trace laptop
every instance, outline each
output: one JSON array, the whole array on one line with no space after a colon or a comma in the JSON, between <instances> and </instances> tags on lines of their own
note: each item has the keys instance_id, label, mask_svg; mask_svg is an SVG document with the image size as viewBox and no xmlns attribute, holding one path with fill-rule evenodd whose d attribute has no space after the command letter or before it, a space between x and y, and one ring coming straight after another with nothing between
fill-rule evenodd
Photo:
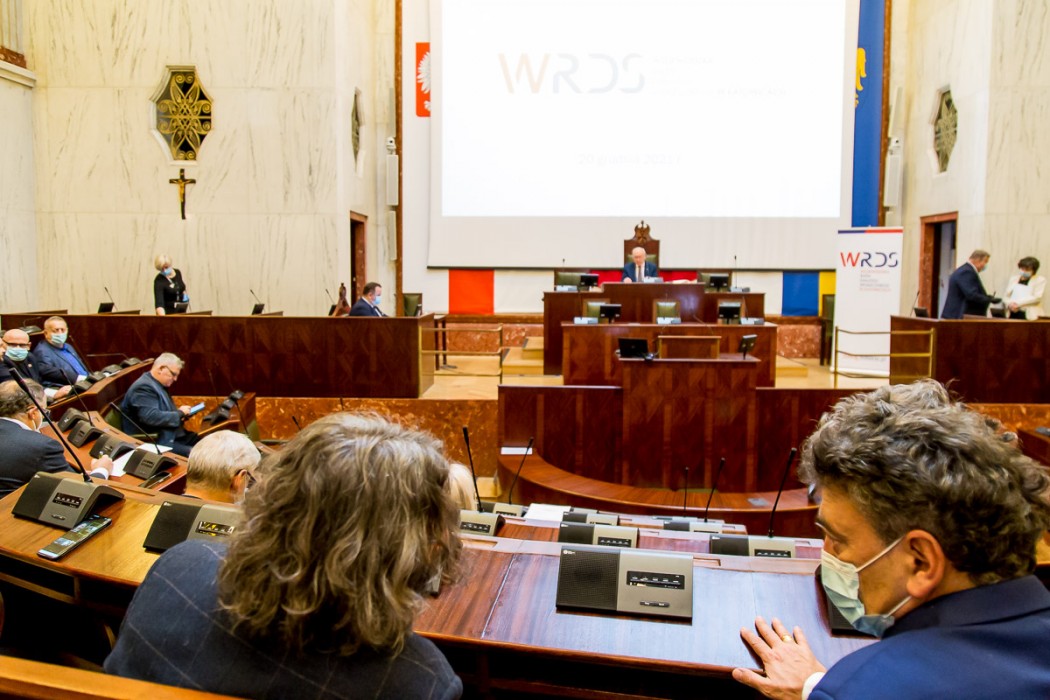
<instances>
[{"instance_id":1,"label":"laptop","mask_svg":"<svg viewBox=\"0 0 1050 700\"><path fill-rule=\"evenodd\" d=\"M648 349L648 341L644 338L618 338L619 355L621 359L626 358L651 358Z\"/></svg>"},{"instance_id":2,"label":"laptop","mask_svg":"<svg viewBox=\"0 0 1050 700\"><path fill-rule=\"evenodd\" d=\"M182 314L188 312L189 304L188 302L174 302L174 308L172 313L177 314Z\"/></svg>"},{"instance_id":3,"label":"laptop","mask_svg":"<svg viewBox=\"0 0 1050 700\"><path fill-rule=\"evenodd\" d=\"M103 302L99 304L97 313L102 314L113 313L115 306L115 304L111 302Z\"/></svg>"},{"instance_id":4,"label":"laptop","mask_svg":"<svg viewBox=\"0 0 1050 700\"><path fill-rule=\"evenodd\" d=\"M262 314L266 304L260 303L256 303L253 307L251 315L258 315Z\"/></svg>"},{"instance_id":5,"label":"laptop","mask_svg":"<svg viewBox=\"0 0 1050 700\"><path fill-rule=\"evenodd\" d=\"M925 307L913 307L914 316L918 318L929 318L930 316L928 309Z\"/></svg>"}]
</instances>

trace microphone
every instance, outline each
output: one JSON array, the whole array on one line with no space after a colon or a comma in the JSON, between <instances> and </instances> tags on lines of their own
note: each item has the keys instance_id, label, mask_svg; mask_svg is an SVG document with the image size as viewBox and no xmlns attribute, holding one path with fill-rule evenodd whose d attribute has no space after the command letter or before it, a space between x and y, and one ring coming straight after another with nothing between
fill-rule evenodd
<instances>
[{"instance_id":1,"label":"microphone","mask_svg":"<svg viewBox=\"0 0 1050 700\"><path fill-rule=\"evenodd\" d=\"M688 517L688 494L689 472L688 466L687 465L683 467L684 474L683 503L683 517Z\"/></svg>"},{"instance_id":2,"label":"microphone","mask_svg":"<svg viewBox=\"0 0 1050 700\"><path fill-rule=\"evenodd\" d=\"M254 299L255 299L256 303L262 304L261 300L258 297L254 292L253 290L249 288L249 290Z\"/></svg>"},{"instance_id":3,"label":"microphone","mask_svg":"<svg viewBox=\"0 0 1050 700\"><path fill-rule=\"evenodd\" d=\"M480 494L478 488L477 480L469 440L469 431L467 426L463 426L463 435L468 458L469 465L472 477L472 480L475 492L477 507L477 512L482 512Z\"/></svg>"},{"instance_id":4,"label":"microphone","mask_svg":"<svg viewBox=\"0 0 1050 700\"><path fill-rule=\"evenodd\" d=\"M297 429L297 432L301 432L302 428L299 422L295 416L294 415L290 417L292 421L295 425Z\"/></svg>"},{"instance_id":5,"label":"microphone","mask_svg":"<svg viewBox=\"0 0 1050 700\"><path fill-rule=\"evenodd\" d=\"M915 298L913 302L913 316L915 315L915 311L914 309L916 308L918 299L921 292L921 288L916 294Z\"/></svg>"},{"instance_id":6,"label":"microphone","mask_svg":"<svg viewBox=\"0 0 1050 700\"><path fill-rule=\"evenodd\" d=\"M61 431L51 418L49 414L38 402L29 389L25 382L25 378L17 367L11 366L11 376L41 414L45 421L52 429L62 445L72 457L79 471L85 482L91 483L90 477L87 471L84 467L77 454L68 443Z\"/></svg>"},{"instance_id":7,"label":"microphone","mask_svg":"<svg viewBox=\"0 0 1050 700\"><path fill-rule=\"evenodd\" d=\"M47 412L40 405L29 389L17 368L13 368L12 377L27 396L40 413L66 451L72 458L83 481L64 478L58 474L38 471L27 483L12 510L13 515L68 529L78 524L93 511L96 505L125 498L122 493L106 485L93 482L78 456Z\"/></svg>"},{"instance_id":8,"label":"microphone","mask_svg":"<svg viewBox=\"0 0 1050 700\"><path fill-rule=\"evenodd\" d=\"M325 289L326 295L327 295L330 301L333 305L335 305L335 301L330 292L326 287Z\"/></svg>"},{"instance_id":9,"label":"microphone","mask_svg":"<svg viewBox=\"0 0 1050 700\"><path fill-rule=\"evenodd\" d=\"M773 524L776 510L789 472L797 453L797 448L791 448L775 501L771 509L768 535L764 536L713 535L710 540L710 550L712 554L748 556L784 559L796 557L795 539L788 537L775 537Z\"/></svg>"},{"instance_id":10,"label":"microphone","mask_svg":"<svg viewBox=\"0 0 1050 700\"><path fill-rule=\"evenodd\" d=\"M116 305L115 302L113 298L108 289L108 287L104 286L104 290L111 303L113 303L115 309Z\"/></svg>"},{"instance_id":11,"label":"microphone","mask_svg":"<svg viewBox=\"0 0 1050 700\"><path fill-rule=\"evenodd\" d=\"M108 405L113 409L136 430L141 434L153 445L155 453L151 453L141 450L135 449L125 465L125 472L142 479L147 480L153 479L165 467L174 466L178 463L169 457L163 455L159 445L153 436L129 416L113 401ZM145 489L157 485L166 479L154 480L148 487L145 481L140 486Z\"/></svg>"},{"instance_id":12,"label":"microphone","mask_svg":"<svg viewBox=\"0 0 1050 700\"><path fill-rule=\"evenodd\" d=\"M494 502L492 512L510 514L508 515L522 516L526 510L524 505L513 505L513 491L534 442L534 437L530 437L529 441L508 492L508 501L506 504Z\"/></svg>"},{"instance_id":13,"label":"microphone","mask_svg":"<svg viewBox=\"0 0 1050 700\"><path fill-rule=\"evenodd\" d=\"M723 469L727 460L723 456L720 460L719 466L708 497L704 512L704 522L708 522L708 515L711 502Z\"/></svg>"},{"instance_id":14,"label":"microphone","mask_svg":"<svg viewBox=\"0 0 1050 700\"><path fill-rule=\"evenodd\" d=\"M774 516L789 473L792 465L797 454L797 448L791 448L781 481L773 507L771 510L768 531L768 538L774 538Z\"/></svg>"}]
</instances>

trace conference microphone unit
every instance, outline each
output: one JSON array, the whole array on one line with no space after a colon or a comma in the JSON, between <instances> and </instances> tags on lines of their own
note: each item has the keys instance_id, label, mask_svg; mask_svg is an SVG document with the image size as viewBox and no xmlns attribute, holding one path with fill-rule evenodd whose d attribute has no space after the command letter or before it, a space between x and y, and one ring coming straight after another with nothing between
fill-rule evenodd
<instances>
[{"instance_id":1,"label":"conference microphone unit","mask_svg":"<svg viewBox=\"0 0 1050 700\"><path fill-rule=\"evenodd\" d=\"M691 619L693 610L693 558L691 554L649 551L581 545L566 545L561 548L556 599L557 609L576 609L608 613Z\"/></svg>"},{"instance_id":2,"label":"conference microphone unit","mask_svg":"<svg viewBox=\"0 0 1050 700\"><path fill-rule=\"evenodd\" d=\"M638 537L639 531L637 527L629 527L614 525L568 522L562 522L559 527L558 542L570 544L580 544L630 548L637 548Z\"/></svg>"},{"instance_id":3,"label":"conference microphone unit","mask_svg":"<svg viewBox=\"0 0 1050 700\"><path fill-rule=\"evenodd\" d=\"M596 525L595 524L616 526L620 526L620 516L616 514L574 510L563 512L562 517L562 523L580 523Z\"/></svg>"},{"instance_id":4,"label":"conference microphone unit","mask_svg":"<svg viewBox=\"0 0 1050 700\"><path fill-rule=\"evenodd\" d=\"M184 541L191 540L215 540L228 538L240 525L243 519L242 509L238 506L212 503L189 503L178 501L163 501L143 543L144 548L151 551L163 552Z\"/></svg>"},{"instance_id":5,"label":"conference microphone unit","mask_svg":"<svg viewBox=\"0 0 1050 700\"><path fill-rule=\"evenodd\" d=\"M54 432L56 437L73 460L81 479L66 478L58 474L39 472L29 480L11 511L17 517L34 520L49 525L69 529L80 523L99 506L123 499L123 494L108 486L93 482L76 453L69 444L56 424L28 389L21 374L15 369L12 376ZM77 425L82 425L88 422L81 420Z\"/></svg>"},{"instance_id":6,"label":"conference microphone unit","mask_svg":"<svg viewBox=\"0 0 1050 700\"><path fill-rule=\"evenodd\" d=\"M476 474L471 451L469 439L469 431L466 425L462 429L465 446L468 458L468 461L475 493L477 509L478 513L482 511L480 495L477 482Z\"/></svg>"},{"instance_id":7,"label":"conference microphone unit","mask_svg":"<svg viewBox=\"0 0 1050 700\"><path fill-rule=\"evenodd\" d=\"M480 511L508 515L518 517L522 517L528 509L524 504L513 504L513 490L534 442L534 437L530 437L528 444L523 454L522 459L516 472L508 492L508 499L507 503L480 501Z\"/></svg>"},{"instance_id":8,"label":"conference microphone unit","mask_svg":"<svg viewBox=\"0 0 1050 700\"><path fill-rule=\"evenodd\" d=\"M295 426L297 430L297 432L301 432L302 428L297 418L293 415L291 419Z\"/></svg>"},{"instance_id":9,"label":"conference microphone unit","mask_svg":"<svg viewBox=\"0 0 1050 700\"><path fill-rule=\"evenodd\" d=\"M154 448L155 452L150 452L140 449L136 449L129 458L125 466L125 472L144 480L149 479L164 469L177 466L176 460L163 455L159 445L149 432L145 430L125 413L115 402L111 402L110 406L137 431L148 439Z\"/></svg>"},{"instance_id":10,"label":"conference microphone unit","mask_svg":"<svg viewBox=\"0 0 1050 700\"><path fill-rule=\"evenodd\" d=\"M722 472L726 462L726 458L722 456L705 506L703 521L691 518L673 519L665 522L664 529L674 531L701 532L720 534L726 521L720 519L712 520L708 518L711 501L718 484ZM689 471L686 467L686 479Z\"/></svg>"},{"instance_id":11,"label":"conference microphone unit","mask_svg":"<svg viewBox=\"0 0 1050 700\"><path fill-rule=\"evenodd\" d=\"M255 304L252 311L251 315L258 315L262 314L265 308L265 305L254 292L253 290L249 288L249 291L255 300Z\"/></svg>"},{"instance_id":12,"label":"conference microphone unit","mask_svg":"<svg viewBox=\"0 0 1050 700\"><path fill-rule=\"evenodd\" d=\"M492 512L491 507L488 512L483 511L477 481L469 440L469 427L463 426L463 434L475 495L476 510L472 511L464 509L460 511L459 527L461 531L478 534L495 535L504 522L502 514Z\"/></svg>"},{"instance_id":13,"label":"conference microphone unit","mask_svg":"<svg viewBox=\"0 0 1050 700\"><path fill-rule=\"evenodd\" d=\"M122 440L117 435L106 434L98 438L88 453L94 458L107 457L113 460L117 459L122 455L135 449L135 445Z\"/></svg>"},{"instance_id":14,"label":"conference microphone unit","mask_svg":"<svg viewBox=\"0 0 1050 700\"><path fill-rule=\"evenodd\" d=\"M791 448L774 504L771 510L767 536L757 535L712 535L710 542L710 552L714 554L777 558L796 558L796 538L774 536L774 517L789 472L797 453L797 448Z\"/></svg>"}]
</instances>

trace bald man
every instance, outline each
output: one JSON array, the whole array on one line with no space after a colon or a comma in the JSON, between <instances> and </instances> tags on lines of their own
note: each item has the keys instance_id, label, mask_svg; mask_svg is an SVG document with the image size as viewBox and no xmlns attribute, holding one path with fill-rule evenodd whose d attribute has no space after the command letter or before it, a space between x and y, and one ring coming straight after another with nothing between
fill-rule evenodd
<instances>
[{"instance_id":1,"label":"bald man","mask_svg":"<svg viewBox=\"0 0 1050 700\"><path fill-rule=\"evenodd\" d=\"M643 247L635 247L631 253L631 257L632 261L624 265L621 282L628 283L643 282L648 278L652 278L657 277L658 271L655 264L646 260L647 254Z\"/></svg>"}]
</instances>

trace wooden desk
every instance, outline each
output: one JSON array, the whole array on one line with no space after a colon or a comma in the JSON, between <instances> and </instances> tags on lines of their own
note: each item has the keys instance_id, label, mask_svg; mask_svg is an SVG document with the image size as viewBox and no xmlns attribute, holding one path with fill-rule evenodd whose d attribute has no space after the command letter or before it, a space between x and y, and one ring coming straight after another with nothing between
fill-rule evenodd
<instances>
[{"instance_id":1,"label":"wooden desk","mask_svg":"<svg viewBox=\"0 0 1050 700\"><path fill-rule=\"evenodd\" d=\"M603 386L620 386L623 382L621 364L617 356L619 337L646 338L651 350L655 350L658 336L721 336L719 355L724 356L737 352L742 335L757 335L757 340L753 354L759 363L756 384L761 387L775 386L777 327L774 323L756 326L692 324L657 324L623 323L588 325L565 323L562 327L562 351L563 363L561 367L564 385Z\"/></svg>"},{"instance_id":2,"label":"wooden desk","mask_svg":"<svg viewBox=\"0 0 1050 700\"><path fill-rule=\"evenodd\" d=\"M953 381L950 389L968 403L1050 403L1050 321L1016 321L1000 319L948 320L892 316L891 330L933 330L933 378L943 383ZM926 375L926 358L890 358L890 382L913 381L916 375ZM921 336L891 336L891 353L927 352L927 339Z\"/></svg>"},{"instance_id":3,"label":"wooden desk","mask_svg":"<svg viewBox=\"0 0 1050 700\"><path fill-rule=\"evenodd\" d=\"M109 403L121 399L133 383L152 366L152 358L126 368L95 383L86 391L77 395L69 395L49 405L52 416L57 419L70 407L82 410L97 411L103 411Z\"/></svg>"},{"instance_id":4,"label":"wooden desk","mask_svg":"<svg viewBox=\"0 0 1050 700\"><path fill-rule=\"evenodd\" d=\"M713 696L729 698L754 698L754 693L729 678L732 667L757 665L739 638L739 628L751 626L756 615L779 615L788 625L801 624L817 656L827 665L869 642L830 636L814 574L816 559L780 561L706 555L694 556L694 615L691 623L558 611L555 606L560 547L553 543L500 538L470 538L464 551L462 579L430 600L415 624L416 631L438 644L473 693L508 692L571 694L577 697L607 697L612 693L644 697ZM140 547L158 506L131 492L125 501L110 505L103 513L114 519L112 526L63 559L54 563L38 558L34 552L54 539L56 530L32 521L14 519L9 512L20 491L0 501L0 578L51 597L100 610L118 612L125 609L133 592L157 557Z\"/></svg>"},{"instance_id":5,"label":"wooden desk","mask_svg":"<svg viewBox=\"0 0 1050 700\"><path fill-rule=\"evenodd\" d=\"M600 480L572 473L546 461L543 457L530 455L521 470L515 489L515 502L556 503L613 512L673 516L683 514L683 503L687 503L686 513L691 516L703 516L709 492L699 487L691 487L687 499L681 490L642 487ZM768 532L771 508L776 498L776 491L725 491L718 489L711 499L709 517L744 526L751 534ZM774 533L797 537L820 537L821 533L814 523L818 505L810 502L804 487L783 491L774 519ZM499 476L501 483L509 483L518 469L520 459L513 456L499 456Z\"/></svg>"},{"instance_id":6,"label":"wooden desk","mask_svg":"<svg viewBox=\"0 0 1050 700\"><path fill-rule=\"evenodd\" d=\"M1050 467L1050 438L1032 430L1023 429L1018 432L1019 443L1023 454L1044 465Z\"/></svg>"},{"instance_id":7,"label":"wooden desk","mask_svg":"<svg viewBox=\"0 0 1050 700\"><path fill-rule=\"evenodd\" d=\"M746 292L715 292L707 290L703 296L700 317L704 322L713 323L718 320L718 304L722 301L742 302L741 314L746 317L757 318L764 318L764 293Z\"/></svg>"},{"instance_id":8,"label":"wooden desk","mask_svg":"<svg viewBox=\"0 0 1050 700\"><path fill-rule=\"evenodd\" d=\"M433 384L433 362L421 361L420 348L434 350L434 332L420 332L420 328L434 328L433 314L416 317L362 318L245 316L241 317L180 315L158 316L121 316L91 314L64 316L75 332L78 349L84 354L117 353L153 358L164 352L174 352L187 363L176 388L182 394L215 396L237 389L256 391L259 396L369 398L417 398ZM39 315L4 314L3 322L10 325L43 320Z\"/></svg>"},{"instance_id":9,"label":"wooden desk","mask_svg":"<svg viewBox=\"0 0 1050 700\"><path fill-rule=\"evenodd\" d=\"M173 475L153 488L159 491L174 494L181 494L185 488L188 459L172 452L168 452L164 454L177 462L176 466L167 470ZM116 429L108 423L96 412L92 411L88 415L92 425L101 430L104 435L113 435L125 442L135 445L148 444ZM80 447L70 444L71 448L75 451L85 469L90 470L91 461L90 450L96 441L92 441ZM116 477L112 477L109 481L134 486L141 484L144 480L129 474L124 474ZM46 425L40 430L42 434L57 440L51 426ZM65 453L67 461L75 469L72 461L67 452ZM62 433L68 439L71 430Z\"/></svg>"}]
</instances>

